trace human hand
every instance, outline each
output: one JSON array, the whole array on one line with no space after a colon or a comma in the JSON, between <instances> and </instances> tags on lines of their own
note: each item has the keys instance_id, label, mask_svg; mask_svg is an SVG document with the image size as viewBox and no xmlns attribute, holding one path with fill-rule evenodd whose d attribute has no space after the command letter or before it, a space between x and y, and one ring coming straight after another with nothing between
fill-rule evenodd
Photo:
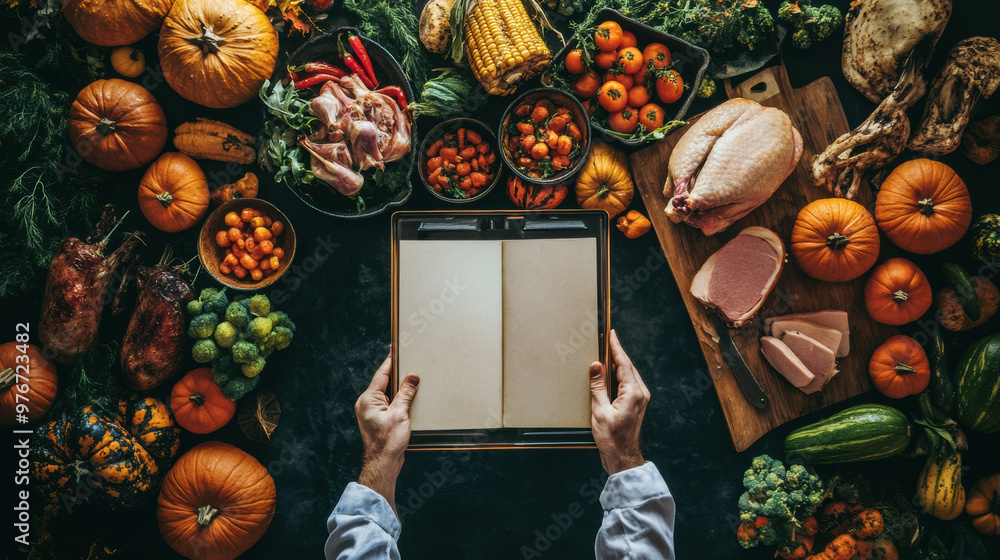
<instances>
[{"instance_id":1,"label":"human hand","mask_svg":"<svg viewBox=\"0 0 1000 560\"><path fill-rule=\"evenodd\" d=\"M594 362L589 369L592 398L592 431L600 453L603 467L610 475L645 464L639 445L640 429L646 406L650 398L650 393L619 342L616 332L612 330L610 334L610 343L613 365L617 373L619 383L618 394L613 402L609 402L605 367L599 362Z\"/></svg>"},{"instance_id":2,"label":"human hand","mask_svg":"<svg viewBox=\"0 0 1000 560\"><path fill-rule=\"evenodd\" d=\"M389 382L392 363L390 354L376 372L368 388L357 400L355 409L364 447L364 456L362 469L358 482L383 496L393 508L396 479L401 469L410 434L409 407L418 389L419 377L415 374L408 374L391 403L385 392Z\"/></svg>"}]
</instances>

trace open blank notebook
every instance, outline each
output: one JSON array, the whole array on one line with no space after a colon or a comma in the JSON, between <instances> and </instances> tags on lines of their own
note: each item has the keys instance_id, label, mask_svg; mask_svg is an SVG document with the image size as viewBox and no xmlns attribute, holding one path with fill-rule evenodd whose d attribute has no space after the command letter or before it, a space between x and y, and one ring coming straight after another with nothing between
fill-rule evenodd
<instances>
[{"instance_id":1,"label":"open blank notebook","mask_svg":"<svg viewBox=\"0 0 1000 560\"><path fill-rule=\"evenodd\" d=\"M410 409L412 430L523 428L589 428L591 415L588 370L590 363L599 360L597 250L594 238L568 238L564 239L471 240L399 240L398 361L399 381L411 372L421 375L420 387Z\"/></svg>"}]
</instances>

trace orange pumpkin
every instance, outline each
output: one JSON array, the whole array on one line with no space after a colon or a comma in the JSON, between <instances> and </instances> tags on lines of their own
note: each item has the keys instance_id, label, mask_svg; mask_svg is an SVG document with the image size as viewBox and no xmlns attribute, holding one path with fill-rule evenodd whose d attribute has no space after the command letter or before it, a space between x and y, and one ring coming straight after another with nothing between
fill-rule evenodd
<instances>
[{"instance_id":1,"label":"orange pumpkin","mask_svg":"<svg viewBox=\"0 0 1000 560\"><path fill-rule=\"evenodd\" d=\"M938 161L917 158L899 165L883 182L876 199L875 217L879 227L894 244L907 251L918 254L930 254L939 252L953 245L961 239L969 229L972 219L972 204L967 187L951 167Z\"/></svg>"},{"instance_id":2,"label":"orange pumpkin","mask_svg":"<svg viewBox=\"0 0 1000 560\"><path fill-rule=\"evenodd\" d=\"M197 445L180 458L170 471L163 483L157 505L157 517L161 535L172 548L186 558L202 560L231 560L241 555L259 540L269 526L275 510L275 488L273 480L265 467L247 453L231 445L216 441L209 441Z\"/></svg>"},{"instance_id":3,"label":"orange pumpkin","mask_svg":"<svg viewBox=\"0 0 1000 560\"><path fill-rule=\"evenodd\" d=\"M20 424L18 416L23 415L30 423L43 417L50 407L56 396L58 379L55 365L44 356L40 347L26 343L8 342L0 345L0 424L7 425ZM22 410L18 411L18 405L22 405Z\"/></svg>"},{"instance_id":4,"label":"orange pumpkin","mask_svg":"<svg viewBox=\"0 0 1000 560\"><path fill-rule=\"evenodd\" d=\"M62 12L75 31L86 41L101 46L113 46L126 45L136 42L158 28L171 8L174 0L144 0L140 2L133 0L66 0L62 5Z\"/></svg>"},{"instance_id":5,"label":"orange pumpkin","mask_svg":"<svg viewBox=\"0 0 1000 560\"><path fill-rule=\"evenodd\" d=\"M891 398L901 398L919 393L928 387L930 376L930 367L928 358L924 350L913 338L903 335L896 335L890 338L875 350L869 364L869 372L873 383L880 392Z\"/></svg>"},{"instance_id":6,"label":"orange pumpkin","mask_svg":"<svg viewBox=\"0 0 1000 560\"><path fill-rule=\"evenodd\" d=\"M171 391L170 404L176 420L181 427L193 433L200 434L210 433L226 425L236 413L236 403L225 397L220 387L214 382L211 367L194 369L176 383Z\"/></svg>"},{"instance_id":7,"label":"orange pumpkin","mask_svg":"<svg viewBox=\"0 0 1000 560\"><path fill-rule=\"evenodd\" d=\"M80 92L71 106L69 117L69 132L71 144L85 161L109 171L121 171L138 168L149 163L161 152L166 142L167 132L165 116L160 106L150 92L141 86L124 80L115 78L92 82Z\"/></svg>"},{"instance_id":8,"label":"orange pumpkin","mask_svg":"<svg viewBox=\"0 0 1000 560\"><path fill-rule=\"evenodd\" d=\"M205 174L194 160L187 155L175 152L169 152L164 154L149 167L140 182L138 196L140 209L145 217L154 227L167 232L177 232L190 228L204 216L209 206L210 195Z\"/></svg>"},{"instance_id":9,"label":"orange pumpkin","mask_svg":"<svg viewBox=\"0 0 1000 560\"><path fill-rule=\"evenodd\" d=\"M827 198L814 201L806 206L799 212L792 230L790 251L800 267L806 274L821 281L842 282L853 280L867 272L876 262L880 247L880 240L875 220L863 206L851 200L840 198Z\"/></svg>"},{"instance_id":10,"label":"orange pumpkin","mask_svg":"<svg viewBox=\"0 0 1000 560\"><path fill-rule=\"evenodd\" d=\"M169 85L186 99L211 108L228 108L242 104L256 97L264 80L269 79L273 73L278 52L278 37L267 16L253 4L240 0L177 0L163 24L158 45L159 56L165 78Z\"/></svg>"},{"instance_id":11,"label":"orange pumpkin","mask_svg":"<svg viewBox=\"0 0 1000 560\"><path fill-rule=\"evenodd\" d=\"M965 506L966 514L972 518L973 527L981 533L992 536L1000 536L1000 473L981 478L973 487L968 495Z\"/></svg>"},{"instance_id":12,"label":"orange pumpkin","mask_svg":"<svg viewBox=\"0 0 1000 560\"><path fill-rule=\"evenodd\" d=\"M894 258L888 260L873 271L866 284L864 292L867 311L872 318L881 323L898 326L912 322L920 318L931 307L933 295L928 279L915 263L903 258Z\"/></svg>"}]
</instances>

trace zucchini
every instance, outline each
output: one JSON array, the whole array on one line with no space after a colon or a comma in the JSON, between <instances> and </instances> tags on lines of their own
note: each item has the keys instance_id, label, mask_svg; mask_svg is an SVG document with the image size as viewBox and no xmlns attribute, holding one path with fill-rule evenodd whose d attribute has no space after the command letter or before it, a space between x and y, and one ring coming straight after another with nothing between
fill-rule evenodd
<instances>
[{"instance_id":1,"label":"zucchini","mask_svg":"<svg viewBox=\"0 0 1000 560\"><path fill-rule=\"evenodd\" d=\"M978 341L968 348L961 358L955 376L955 406L956 416L959 421L973 430L990 433L1000 431L1000 334L992 334Z\"/></svg>"},{"instance_id":2,"label":"zucchini","mask_svg":"<svg viewBox=\"0 0 1000 560\"><path fill-rule=\"evenodd\" d=\"M980 303L976 292L971 282L971 277L966 269L954 263L944 263L942 266L942 272L947 282L952 286L960 300L962 307L972 321L977 321L980 317Z\"/></svg>"},{"instance_id":3,"label":"zucchini","mask_svg":"<svg viewBox=\"0 0 1000 560\"><path fill-rule=\"evenodd\" d=\"M784 451L794 459L800 459L811 464L821 464L877 460L899 454L905 450L910 443L911 427L905 414L894 408L885 405L867 404L849 408L820 421L795 430L786 437Z\"/></svg>"},{"instance_id":4,"label":"zucchini","mask_svg":"<svg viewBox=\"0 0 1000 560\"><path fill-rule=\"evenodd\" d=\"M928 352L930 363L931 376L928 391L930 395L930 402L945 412L950 412L954 398L954 386L947 370L947 359L944 340L939 329L931 338Z\"/></svg>"}]
</instances>

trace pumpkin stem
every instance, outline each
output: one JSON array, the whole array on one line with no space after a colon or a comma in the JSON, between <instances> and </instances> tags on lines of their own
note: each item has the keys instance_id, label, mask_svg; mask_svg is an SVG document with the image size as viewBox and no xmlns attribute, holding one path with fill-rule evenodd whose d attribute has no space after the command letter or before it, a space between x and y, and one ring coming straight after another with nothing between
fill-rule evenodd
<instances>
[{"instance_id":1,"label":"pumpkin stem","mask_svg":"<svg viewBox=\"0 0 1000 560\"><path fill-rule=\"evenodd\" d=\"M200 393L195 393L189 396L189 400L193 402L198 405L203 405L205 401L204 395Z\"/></svg>"},{"instance_id":2,"label":"pumpkin stem","mask_svg":"<svg viewBox=\"0 0 1000 560\"><path fill-rule=\"evenodd\" d=\"M844 248L848 243L849 239L846 235L836 232L835 231L832 235L828 236L826 243L829 248L835 250L839 250Z\"/></svg>"},{"instance_id":3,"label":"pumpkin stem","mask_svg":"<svg viewBox=\"0 0 1000 560\"><path fill-rule=\"evenodd\" d=\"M186 39L193 43L200 45L204 55L218 53L220 49L220 45L225 42L224 38L215 33L211 26L202 25L202 35L189 37Z\"/></svg>"},{"instance_id":4,"label":"pumpkin stem","mask_svg":"<svg viewBox=\"0 0 1000 560\"><path fill-rule=\"evenodd\" d=\"M113 121L103 116L95 128L98 134L103 137L115 132L116 130L116 121Z\"/></svg>"},{"instance_id":5,"label":"pumpkin stem","mask_svg":"<svg viewBox=\"0 0 1000 560\"><path fill-rule=\"evenodd\" d=\"M218 513L218 510L209 505L201 506L197 511L198 515L197 520L198 524L202 526L208 526L211 522L212 518Z\"/></svg>"},{"instance_id":6,"label":"pumpkin stem","mask_svg":"<svg viewBox=\"0 0 1000 560\"><path fill-rule=\"evenodd\" d=\"M169 192L163 192L156 196L156 199L161 202L164 207L168 207L171 203L173 198Z\"/></svg>"},{"instance_id":7,"label":"pumpkin stem","mask_svg":"<svg viewBox=\"0 0 1000 560\"><path fill-rule=\"evenodd\" d=\"M130 52L129 57L132 61L138 61L138 59L140 52L138 49L133 48Z\"/></svg>"},{"instance_id":8,"label":"pumpkin stem","mask_svg":"<svg viewBox=\"0 0 1000 560\"><path fill-rule=\"evenodd\" d=\"M931 216L934 212L934 204L932 200L928 198L924 198L918 202L918 211L927 216Z\"/></svg>"},{"instance_id":9,"label":"pumpkin stem","mask_svg":"<svg viewBox=\"0 0 1000 560\"><path fill-rule=\"evenodd\" d=\"M897 363L894 367L896 373L900 375L911 374L918 372L916 369L904 363Z\"/></svg>"},{"instance_id":10,"label":"pumpkin stem","mask_svg":"<svg viewBox=\"0 0 1000 560\"><path fill-rule=\"evenodd\" d=\"M901 303L907 301L909 297L907 292L901 290L897 290L893 295L894 301Z\"/></svg>"},{"instance_id":11,"label":"pumpkin stem","mask_svg":"<svg viewBox=\"0 0 1000 560\"><path fill-rule=\"evenodd\" d=\"M597 196L603 196L610 192L609 188L608 188L606 183L600 185L596 193Z\"/></svg>"},{"instance_id":12,"label":"pumpkin stem","mask_svg":"<svg viewBox=\"0 0 1000 560\"><path fill-rule=\"evenodd\" d=\"M16 377L14 368L6 368L0 372L0 390L4 390L13 385Z\"/></svg>"}]
</instances>

